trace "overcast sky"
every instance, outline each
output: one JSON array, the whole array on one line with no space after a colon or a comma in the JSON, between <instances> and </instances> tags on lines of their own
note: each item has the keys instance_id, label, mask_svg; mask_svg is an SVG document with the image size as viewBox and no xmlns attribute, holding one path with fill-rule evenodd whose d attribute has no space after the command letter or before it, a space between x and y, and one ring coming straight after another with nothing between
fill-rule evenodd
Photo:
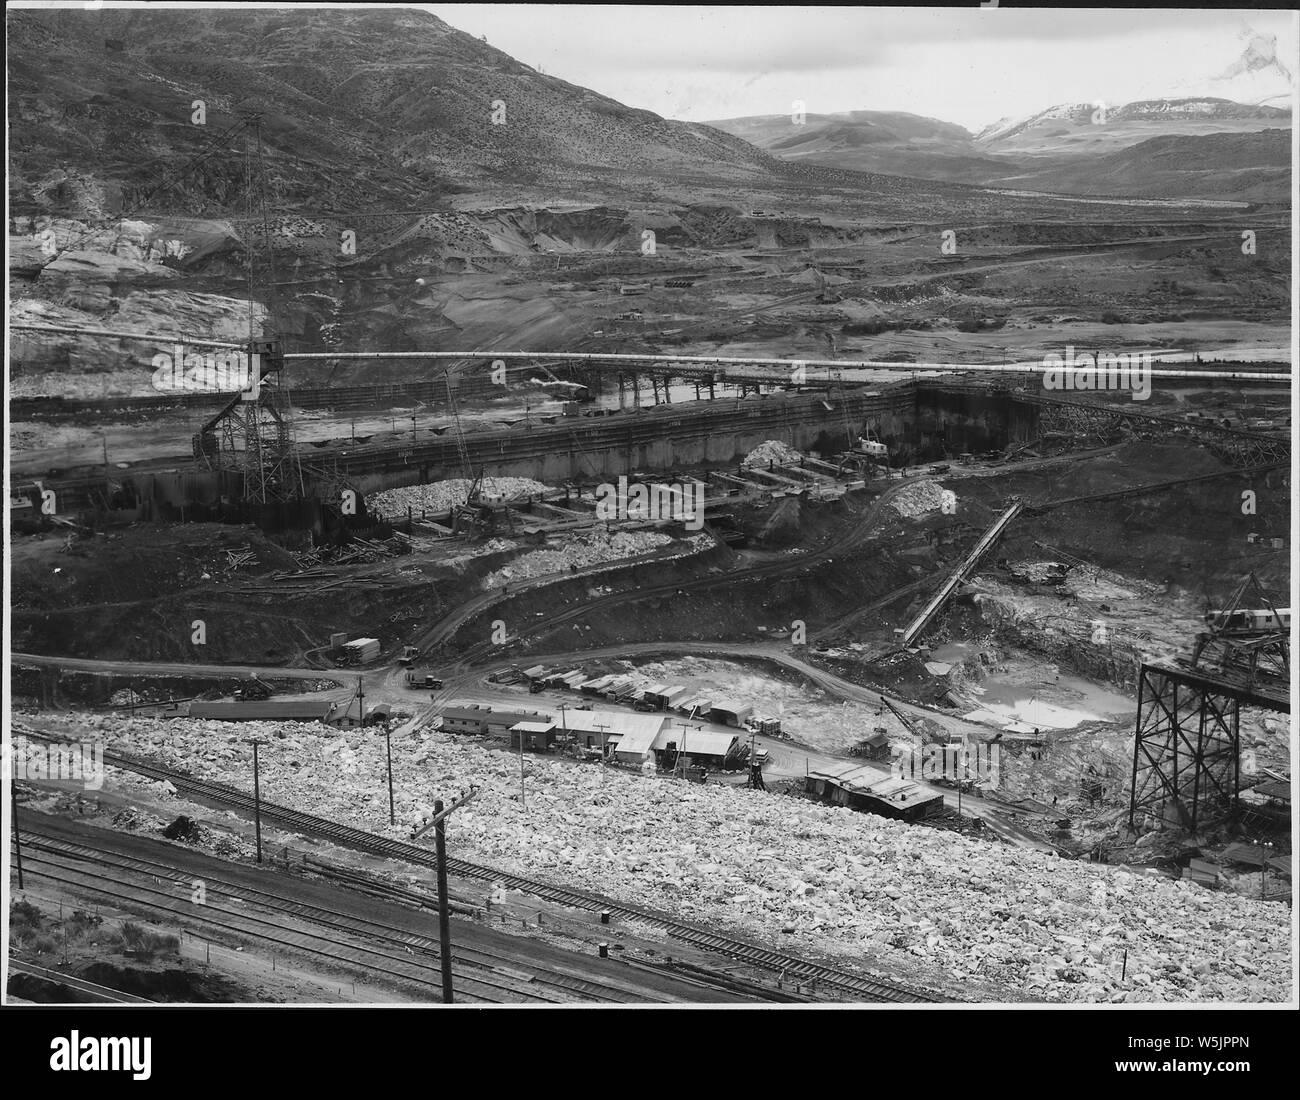
<instances>
[{"instance_id":1,"label":"overcast sky","mask_svg":"<svg viewBox=\"0 0 1300 1100\"><path fill-rule=\"evenodd\" d=\"M1004 117L1029 114L1062 102L1117 102L1196 90L1241 57L1251 30L1277 36L1277 55L1294 75L1299 49L1294 16L1287 12L1217 12L1204 10L934 9L496 5L429 4L427 8L458 29L477 35L527 64L625 103L674 119L700 121L759 114L789 114L793 100L803 100L809 114L859 109L906 111L954 122L975 130Z\"/></svg>"}]
</instances>

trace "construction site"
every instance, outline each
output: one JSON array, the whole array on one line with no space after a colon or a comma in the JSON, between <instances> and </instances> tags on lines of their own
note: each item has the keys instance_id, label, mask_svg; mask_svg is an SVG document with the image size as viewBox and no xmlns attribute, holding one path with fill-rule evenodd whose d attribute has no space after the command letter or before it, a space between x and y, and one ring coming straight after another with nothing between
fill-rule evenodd
<instances>
[{"instance_id":1,"label":"construction site","mask_svg":"<svg viewBox=\"0 0 1300 1100\"><path fill-rule=\"evenodd\" d=\"M74 242L41 270L9 327L15 355L43 390L9 396L10 742L14 759L9 996L20 1000L305 1003L826 1003L1260 1004L1292 1001L1291 361L1226 342L1147 356L1148 401L1118 387L1053 388L1043 354L1077 337L1044 325L1009 350L975 342L927 360L819 342L816 318L793 349L780 330L734 341L660 340L632 313L615 348L595 338L485 342L349 330L306 335L279 214L264 197L275 180L255 113L239 120L247 297L210 336L117 321L45 288L51 267L83 254L126 256L127 245ZM643 272L644 255L574 246L564 257L577 281L588 263L649 313L704 279L742 279L702 248L683 246ZM128 374L162 355L188 385L161 388ZM818 276L804 305L839 306L855 287ZM557 282L560 263L540 250L508 270ZM1094 382L1120 343L1078 343ZM748 310L762 327L788 302L780 295ZM203 904L172 887L180 879L206 882ZM427 268L397 251L400 281ZM418 317L422 291L391 309Z\"/></svg>"}]
</instances>

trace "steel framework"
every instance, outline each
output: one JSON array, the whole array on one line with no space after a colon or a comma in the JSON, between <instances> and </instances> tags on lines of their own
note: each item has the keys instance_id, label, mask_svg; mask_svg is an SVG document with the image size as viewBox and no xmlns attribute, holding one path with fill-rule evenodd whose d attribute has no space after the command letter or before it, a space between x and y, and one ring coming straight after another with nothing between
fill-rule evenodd
<instances>
[{"instance_id":1,"label":"steel framework","mask_svg":"<svg viewBox=\"0 0 1300 1100\"><path fill-rule=\"evenodd\" d=\"M1289 714L1289 636L1264 629L1252 635L1228 627L1233 612L1250 604L1276 612L1253 573L1238 587L1227 608L1211 618L1208 630L1199 636L1191 659L1141 664L1128 823L1133 830L1150 821L1172 822L1193 832L1212 815L1236 811L1241 781L1240 708L1243 704Z\"/></svg>"},{"instance_id":2,"label":"steel framework","mask_svg":"<svg viewBox=\"0 0 1300 1100\"><path fill-rule=\"evenodd\" d=\"M1013 400L1040 406L1040 430L1065 432L1090 443L1103 445L1128 438L1159 440L1173 435L1188 438L1235 467L1253 467L1276 463L1289 464L1291 451L1290 439L1133 411L1113 405L1062 400L1039 395L1014 393Z\"/></svg>"},{"instance_id":3,"label":"steel framework","mask_svg":"<svg viewBox=\"0 0 1300 1100\"><path fill-rule=\"evenodd\" d=\"M250 388L238 394L204 424L194 439L195 458L202 467L236 473L242 478L244 498L261 503L280 501L303 495L302 476L291 431L289 401L281 380L283 362L278 340L255 340L250 344L249 361Z\"/></svg>"}]
</instances>

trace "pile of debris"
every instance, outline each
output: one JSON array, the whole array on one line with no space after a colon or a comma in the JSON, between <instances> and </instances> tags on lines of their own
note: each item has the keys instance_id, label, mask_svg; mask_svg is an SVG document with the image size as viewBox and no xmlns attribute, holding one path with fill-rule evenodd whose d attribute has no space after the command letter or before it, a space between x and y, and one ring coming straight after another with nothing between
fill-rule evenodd
<instances>
[{"instance_id":1,"label":"pile of debris","mask_svg":"<svg viewBox=\"0 0 1300 1100\"><path fill-rule=\"evenodd\" d=\"M233 571L250 566L262 564L247 543L233 550L229 549L224 550L227 558L227 570Z\"/></svg>"},{"instance_id":2,"label":"pile of debris","mask_svg":"<svg viewBox=\"0 0 1300 1100\"><path fill-rule=\"evenodd\" d=\"M937 510L941 507L943 500L943 489L935 482L926 480L905 487L890 499L891 506L903 517L910 518Z\"/></svg>"},{"instance_id":3,"label":"pile of debris","mask_svg":"<svg viewBox=\"0 0 1300 1100\"><path fill-rule=\"evenodd\" d=\"M526 553L483 579L481 586L486 591L510 582L583 569L652 552L675 542L672 536L652 531L621 531L613 532L597 529L566 539L558 545ZM709 542L708 536L703 536L705 543Z\"/></svg>"},{"instance_id":4,"label":"pile of debris","mask_svg":"<svg viewBox=\"0 0 1300 1100\"><path fill-rule=\"evenodd\" d=\"M770 463L800 465L801 453L780 441L770 440L760 444L749 453L743 461L742 465L746 467L767 467Z\"/></svg>"},{"instance_id":5,"label":"pile of debris","mask_svg":"<svg viewBox=\"0 0 1300 1100\"><path fill-rule=\"evenodd\" d=\"M280 581L285 578L305 579L309 576L320 578L338 575L321 572L318 567L324 565L340 565L372 563L388 559L408 552L414 540L402 532L394 531L388 538L380 540L352 536L346 545L327 544L296 552L294 556L301 568L296 571L278 571L270 575L272 580Z\"/></svg>"},{"instance_id":6,"label":"pile of debris","mask_svg":"<svg viewBox=\"0 0 1300 1100\"><path fill-rule=\"evenodd\" d=\"M479 796L456 815L456 844L464 858L675 912L684 918L823 953L873 957L884 967L893 959L955 991L966 978L1061 1002L1276 1002L1292 998L1290 920L1285 905L1209 891L1185 880L1160 879L1026 849L1000 846L856 812L719 784L705 786L605 769L584 769L539 757L527 762L527 808L519 804L520 763L514 756L428 729L402 734L391 743L399 826L388 825L383 740L356 729L323 736L290 724L130 719L93 715L77 719L84 736L103 736L113 747L185 767L196 775L249 788L251 760L243 738L262 737L262 794L267 799L398 839L427 813L434 794L479 786Z\"/></svg>"},{"instance_id":7,"label":"pile of debris","mask_svg":"<svg viewBox=\"0 0 1300 1100\"><path fill-rule=\"evenodd\" d=\"M367 508L381 514L397 518L404 517L409 509L439 514L448 513L453 507L465 503L472 483L464 479L450 479L429 484L408 486L385 490L367 498ZM519 500L549 492L550 488L542 483L531 479L512 477L484 477L480 489L483 499L511 501Z\"/></svg>"},{"instance_id":8,"label":"pile of debris","mask_svg":"<svg viewBox=\"0 0 1300 1100\"><path fill-rule=\"evenodd\" d=\"M1071 566L1067 563L1055 561L1021 561L1008 564L1008 571L1013 581L1026 584L1050 586L1062 585L1066 582Z\"/></svg>"}]
</instances>

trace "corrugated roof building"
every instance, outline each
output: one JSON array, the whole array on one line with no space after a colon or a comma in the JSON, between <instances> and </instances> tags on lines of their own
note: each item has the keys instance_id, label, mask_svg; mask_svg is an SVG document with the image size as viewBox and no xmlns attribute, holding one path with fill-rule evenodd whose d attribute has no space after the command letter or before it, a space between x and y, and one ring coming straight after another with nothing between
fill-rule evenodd
<instances>
[{"instance_id":1,"label":"corrugated roof building","mask_svg":"<svg viewBox=\"0 0 1300 1100\"><path fill-rule=\"evenodd\" d=\"M726 725L741 728L752 713L753 709L751 705L735 700L720 700L713 703L710 713L710 718L714 721Z\"/></svg>"},{"instance_id":2,"label":"corrugated roof building","mask_svg":"<svg viewBox=\"0 0 1300 1100\"><path fill-rule=\"evenodd\" d=\"M269 721L324 721L334 704L329 700L318 699L314 700L272 700L241 702L191 702L188 716L195 718L224 721L264 720Z\"/></svg>"},{"instance_id":3,"label":"corrugated roof building","mask_svg":"<svg viewBox=\"0 0 1300 1100\"><path fill-rule=\"evenodd\" d=\"M562 721L562 732L574 737L580 745L590 748L599 747L602 742L602 734L607 745L617 742L616 752L620 758L627 757L630 762L639 762L646 752L650 752L665 720L659 715L594 710L590 711L566 711Z\"/></svg>"},{"instance_id":4,"label":"corrugated roof building","mask_svg":"<svg viewBox=\"0 0 1300 1100\"><path fill-rule=\"evenodd\" d=\"M724 764L728 758L738 754L740 738L735 734L708 730L684 729L679 726L667 726L659 733L654 746L657 752L676 751L695 762L719 765Z\"/></svg>"},{"instance_id":5,"label":"corrugated roof building","mask_svg":"<svg viewBox=\"0 0 1300 1100\"><path fill-rule=\"evenodd\" d=\"M840 765L827 765L810 772L806 779L806 790L827 802L890 818L913 821L944 812L943 794L928 790L908 780L881 773L878 769L848 763Z\"/></svg>"}]
</instances>

